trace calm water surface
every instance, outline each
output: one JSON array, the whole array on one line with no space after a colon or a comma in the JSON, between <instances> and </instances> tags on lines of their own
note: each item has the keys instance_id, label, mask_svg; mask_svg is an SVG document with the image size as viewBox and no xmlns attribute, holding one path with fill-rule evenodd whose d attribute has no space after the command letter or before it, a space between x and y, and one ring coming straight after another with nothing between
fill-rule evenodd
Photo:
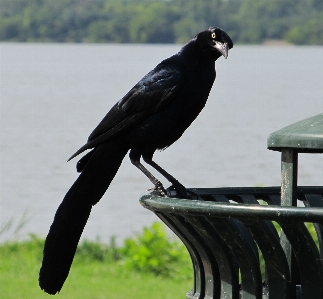
<instances>
[{"instance_id":1,"label":"calm water surface","mask_svg":"<svg viewBox=\"0 0 323 299\"><path fill-rule=\"evenodd\" d=\"M180 50L180 45L144 45L0 44L1 140L0 222L2 226L14 217L15 225L26 210L30 221L20 231L19 238L33 232L45 237L55 212L66 192L76 178L75 164L77 160L66 163L67 158L86 142L88 136L110 108L117 101L144 75L163 59ZM259 185L271 186L280 184L280 153L266 150L266 139L270 133L298 120L323 112L323 47L288 47L236 46L230 51L228 60L221 58L217 63L217 77L205 109L179 141L163 152L154 154L156 161L188 187L254 186ZM126 157L113 183L101 201L94 207L83 236L93 239L98 236L105 242L113 235L117 235L119 240L141 230L142 226L150 224L158 218L140 206L138 198L151 184L146 177L135 168ZM320 185L323 181L323 155L300 155L299 185ZM0 236L2 240L13 236L13 230Z\"/></svg>"}]
</instances>

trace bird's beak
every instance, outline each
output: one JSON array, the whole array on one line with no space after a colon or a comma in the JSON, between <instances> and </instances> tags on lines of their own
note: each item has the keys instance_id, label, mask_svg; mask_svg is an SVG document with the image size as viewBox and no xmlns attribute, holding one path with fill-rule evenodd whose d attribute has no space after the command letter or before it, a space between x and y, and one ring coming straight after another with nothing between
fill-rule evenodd
<instances>
[{"instance_id":1,"label":"bird's beak","mask_svg":"<svg viewBox=\"0 0 323 299\"><path fill-rule=\"evenodd\" d=\"M215 41L213 47L219 51L224 57L226 60L228 56L228 49L229 51L228 43L226 42L222 43L218 41Z\"/></svg>"}]
</instances>

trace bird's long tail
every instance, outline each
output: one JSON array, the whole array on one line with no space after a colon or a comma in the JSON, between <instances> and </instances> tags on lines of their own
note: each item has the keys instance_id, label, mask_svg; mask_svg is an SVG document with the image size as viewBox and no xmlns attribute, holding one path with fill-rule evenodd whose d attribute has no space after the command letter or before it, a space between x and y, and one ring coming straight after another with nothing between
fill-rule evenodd
<instances>
[{"instance_id":1,"label":"bird's long tail","mask_svg":"<svg viewBox=\"0 0 323 299\"><path fill-rule=\"evenodd\" d=\"M104 194L115 176L128 149L126 146L120 146L120 144L111 143L103 144L96 148L87 163L82 172L65 196L56 213L45 242L44 251L44 255L39 277L39 284L42 289L50 294L54 294L60 291L68 275L78 243L91 211L92 206L96 204Z\"/></svg>"}]
</instances>

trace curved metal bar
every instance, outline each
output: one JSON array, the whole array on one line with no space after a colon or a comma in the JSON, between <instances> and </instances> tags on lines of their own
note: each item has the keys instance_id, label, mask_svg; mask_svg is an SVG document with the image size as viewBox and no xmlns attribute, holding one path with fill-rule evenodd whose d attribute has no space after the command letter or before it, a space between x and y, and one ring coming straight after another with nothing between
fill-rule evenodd
<instances>
[{"instance_id":1,"label":"curved metal bar","mask_svg":"<svg viewBox=\"0 0 323 299\"><path fill-rule=\"evenodd\" d=\"M319 298L323 298L323 271L321 259L317 248L314 242L307 229L303 223L291 224L283 221L279 223L292 246L293 250L295 254L300 274L301 283L302 287L301 292L302 293L301 297L302 299Z\"/></svg>"},{"instance_id":2,"label":"curved metal bar","mask_svg":"<svg viewBox=\"0 0 323 299\"><path fill-rule=\"evenodd\" d=\"M215 298L219 298L220 290L220 276L219 269L217 263L208 246L201 236L197 233L192 225L187 220L177 216L173 215L168 215L168 216L182 232L186 238L189 238L193 245L197 250L202 262L202 267L204 275L202 279L204 286L204 292L202 293L200 298L211 299Z\"/></svg>"},{"instance_id":3,"label":"curved metal bar","mask_svg":"<svg viewBox=\"0 0 323 299\"><path fill-rule=\"evenodd\" d=\"M238 269L236 263L240 266L242 278L242 298L261 298L262 283L259 265L258 249L254 242L256 241L262 253L267 267L268 281L268 289L265 284L264 298L276 299L299 298L300 292L295 290L301 290L302 299L323 299L323 269L321 257L315 244L307 229L302 222L312 222L316 229L322 254L323 230L323 187L297 187L297 198L303 200L307 207L280 206L280 187L252 188L246 187L207 189L191 189L199 200L191 200L171 198L162 198L153 193L141 196L141 204L158 215L181 239L190 252L194 267L195 279L194 289L186 297L190 299L206 299L230 298L231 293L238 299ZM272 223L267 220L275 221L279 223L287 237L285 242L290 242L294 252L284 252L277 233ZM270 206L258 204L257 199L264 199ZM297 263L291 262L295 253ZM230 204L228 200L237 202L239 204ZM300 282L302 287L296 287ZM289 260L292 266L288 266Z\"/></svg>"},{"instance_id":4,"label":"curved metal bar","mask_svg":"<svg viewBox=\"0 0 323 299\"><path fill-rule=\"evenodd\" d=\"M223 240L233 251L240 268L242 279L242 298L255 299L261 298L262 294L261 279L261 274L259 266L259 261L258 252L254 253L254 248L256 246L248 231L240 222L235 219L227 220L229 219L221 219L213 217L208 217L209 222L214 226ZM250 240L252 240L252 245Z\"/></svg>"},{"instance_id":5,"label":"curved metal bar","mask_svg":"<svg viewBox=\"0 0 323 299\"><path fill-rule=\"evenodd\" d=\"M199 254L189 238L186 237L182 232L175 224L174 222L165 215L161 213L156 212L156 215L175 233L185 245L190 255L192 261L194 272L194 286L192 290L187 294L187 298L194 298L196 299L203 298L204 290L204 276L203 265Z\"/></svg>"},{"instance_id":6,"label":"curved metal bar","mask_svg":"<svg viewBox=\"0 0 323 299\"><path fill-rule=\"evenodd\" d=\"M179 237L189 250L193 263L195 275L195 282L194 289L187 294L187 298L203 298L208 299L215 298L220 298L220 278L218 266L216 261L204 240L200 236L194 229L186 219L184 219L180 216L172 214L165 214L156 212L156 215L164 221Z\"/></svg>"},{"instance_id":7,"label":"curved metal bar","mask_svg":"<svg viewBox=\"0 0 323 299\"><path fill-rule=\"evenodd\" d=\"M229 246L222 240L219 234L211 224L203 217L186 217L189 221L194 227L208 245L215 259L216 259L219 270L221 282L221 293L217 294L222 299L239 299L239 284L238 265L236 261L233 253Z\"/></svg>"},{"instance_id":8,"label":"curved metal bar","mask_svg":"<svg viewBox=\"0 0 323 299\"><path fill-rule=\"evenodd\" d=\"M254 195L250 194L239 194L240 199L241 197L242 202L246 204L250 204L259 205L258 201L257 200ZM264 220L263 222L267 224L265 225L270 229L272 233L277 239L279 242L279 236L272 222Z\"/></svg>"},{"instance_id":9,"label":"curved metal bar","mask_svg":"<svg viewBox=\"0 0 323 299\"><path fill-rule=\"evenodd\" d=\"M257 220L241 219L251 233L258 245L263 255L266 265L269 287L269 298L280 299L289 299L291 296L291 287L290 274L287 259L283 250L280 245L280 241L276 230L272 223L268 221ZM253 204L259 204L253 195L245 194L240 195L240 197L244 203Z\"/></svg>"},{"instance_id":10,"label":"curved metal bar","mask_svg":"<svg viewBox=\"0 0 323 299\"><path fill-rule=\"evenodd\" d=\"M319 194L305 194L304 197L304 201L303 201L305 206L318 207L323 208L323 196ZM322 222L320 223L314 223L314 225L318 239L320 251L320 255L323 256L323 226L322 228L323 223Z\"/></svg>"},{"instance_id":11,"label":"curved metal bar","mask_svg":"<svg viewBox=\"0 0 323 299\"><path fill-rule=\"evenodd\" d=\"M267 273L268 277L269 291L269 298L280 299L287 299L291 298L291 291L290 276L288 264L285 254L279 242L276 237L266 223L262 221L258 222L252 222L244 219L245 226L249 229L258 245L263 255L264 260L266 264Z\"/></svg>"},{"instance_id":12,"label":"curved metal bar","mask_svg":"<svg viewBox=\"0 0 323 299\"><path fill-rule=\"evenodd\" d=\"M207 215L214 217L255 218L259 218L269 220L282 221L288 218L289 221L296 222L323 222L323 209L319 209L310 207L271 206L266 206L243 204L238 205L227 203L220 203L208 201L203 201L169 198L165 198L156 196L152 197L144 194L141 199L142 205L151 210L158 210L167 213L180 213L183 215L194 215L198 216Z\"/></svg>"},{"instance_id":13,"label":"curved metal bar","mask_svg":"<svg viewBox=\"0 0 323 299\"><path fill-rule=\"evenodd\" d=\"M248 231L247 233L247 231L243 225L240 225L240 229L245 230L245 239L246 237L249 244L253 250L256 256L259 259L258 249L252 237ZM216 200L218 202L224 202L229 203L229 199L224 195L215 195L211 197ZM258 204L257 200L256 203L257 204Z\"/></svg>"}]
</instances>

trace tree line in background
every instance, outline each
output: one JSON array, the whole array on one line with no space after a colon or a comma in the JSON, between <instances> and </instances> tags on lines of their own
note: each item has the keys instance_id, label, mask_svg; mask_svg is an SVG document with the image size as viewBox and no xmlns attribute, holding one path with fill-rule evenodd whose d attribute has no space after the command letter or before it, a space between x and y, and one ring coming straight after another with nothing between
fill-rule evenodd
<instances>
[{"instance_id":1,"label":"tree line in background","mask_svg":"<svg viewBox=\"0 0 323 299\"><path fill-rule=\"evenodd\" d=\"M261 43L267 40L283 40L295 44L309 44L323 45L323 0L178 0L0 0L0 41L35 42L86 42L127 43L184 43L199 32L210 26L215 25L224 29L236 43L253 44Z\"/></svg>"}]
</instances>

